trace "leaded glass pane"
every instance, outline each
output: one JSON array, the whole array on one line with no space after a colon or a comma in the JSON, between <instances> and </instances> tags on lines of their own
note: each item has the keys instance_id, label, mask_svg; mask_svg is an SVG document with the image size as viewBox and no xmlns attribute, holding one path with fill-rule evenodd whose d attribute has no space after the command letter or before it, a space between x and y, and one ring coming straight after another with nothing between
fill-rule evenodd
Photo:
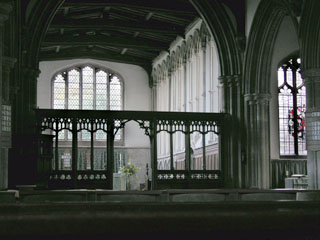
<instances>
[{"instance_id":1,"label":"leaded glass pane","mask_svg":"<svg viewBox=\"0 0 320 240\"><path fill-rule=\"evenodd\" d=\"M290 155L294 154L294 138L292 137L293 131L294 133L293 127L292 110L293 112L292 105L292 95L290 89L289 90L286 86L282 89L281 89L278 97L279 101L279 120L280 142L280 154L283 155Z\"/></svg>"},{"instance_id":2,"label":"leaded glass pane","mask_svg":"<svg viewBox=\"0 0 320 240\"><path fill-rule=\"evenodd\" d=\"M68 130L67 131L67 138L68 140L72 140L72 132Z\"/></svg>"},{"instance_id":3,"label":"leaded glass pane","mask_svg":"<svg viewBox=\"0 0 320 240\"><path fill-rule=\"evenodd\" d=\"M93 78L94 78L93 74L93 70L92 68L87 66L88 67L83 68L82 71L82 109L85 109L90 110L94 109L93 103L94 95L94 82Z\"/></svg>"},{"instance_id":4,"label":"leaded glass pane","mask_svg":"<svg viewBox=\"0 0 320 240\"><path fill-rule=\"evenodd\" d=\"M298 91L297 96L297 110L298 138L298 148L299 154L306 155L307 155L306 144L306 121L305 117L306 103L306 89L303 85Z\"/></svg>"},{"instance_id":5,"label":"leaded glass pane","mask_svg":"<svg viewBox=\"0 0 320 240\"><path fill-rule=\"evenodd\" d=\"M287 78L287 84L290 84L288 85L293 86L293 79L292 75L293 73L291 68L288 68L286 72Z\"/></svg>"},{"instance_id":6,"label":"leaded glass pane","mask_svg":"<svg viewBox=\"0 0 320 240\"><path fill-rule=\"evenodd\" d=\"M58 140L65 140L65 130L61 130L60 132L59 130L58 136Z\"/></svg>"},{"instance_id":7,"label":"leaded glass pane","mask_svg":"<svg viewBox=\"0 0 320 240\"><path fill-rule=\"evenodd\" d=\"M86 141L90 141L91 137L91 133L89 131L85 130L83 130L82 132L81 130L82 136L82 140Z\"/></svg>"},{"instance_id":8,"label":"leaded glass pane","mask_svg":"<svg viewBox=\"0 0 320 240\"><path fill-rule=\"evenodd\" d=\"M107 73L101 70L96 73L96 109L99 110L106 110L107 108Z\"/></svg>"},{"instance_id":9,"label":"leaded glass pane","mask_svg":"<svg viewBox=\"0 0 320 240\"><path fill-rule=\"evenodd\" d=\"M296 79L296 85L298 88L302 86L303 85L303 81L300 73L300 69L297 70Z\"/></svg>"},{"instance_id":10,"label":"leaded glass pane","mask_svg":"<svg viewBox=\"0 0 320 240\"><path fill-rule=\"evenodd\" d=\"M117 76L113 76L110 82L110 110L121 110L121 86L119 78Z\"/></svg>"},{"instance_id":11,"label":"leaded glass pane","mask_svg":"<svg viewBox=\"0 0 320 240\"><path fill-rule=\"evenodd\" d=\"M96 133L96 140L101 141L106 140L107 139L107 135L106 132L105 132L101 130L97 130Z\"/></svg>"},{"instance_id":12,"label":"leaded glass pane","mask_svg":"<svg viewBox=\"0 0 320 240\"><path fill-rule=\"evenodd\" d=\"M278 71L278 87L280 87L284 82L284 72L282 68L279 68Z\"/></svg>"},{"instance_id":13,"label":"leaded glass pane","mask_svg":"<svg viewBox=\"0 0 320 240\"><path fill-rule=\"evenodd\" d=\"M53 103L54 101L53 108L56 109L64 109L65 107L65 81L64 77L60 74L55 77L55 78L53 86Z\"/></svg>"},{"instance_id":14,"label":"leaded glass pane","mask_svg":"<svg viewBox=\"0 0 320 240\"><path fill-rule=\"evenodd\" d=\"M68 109L79 109L80 107L80 85L79 87L80 81L80 72L74 69L68 72Z\"/></svg>"}]
</instances>

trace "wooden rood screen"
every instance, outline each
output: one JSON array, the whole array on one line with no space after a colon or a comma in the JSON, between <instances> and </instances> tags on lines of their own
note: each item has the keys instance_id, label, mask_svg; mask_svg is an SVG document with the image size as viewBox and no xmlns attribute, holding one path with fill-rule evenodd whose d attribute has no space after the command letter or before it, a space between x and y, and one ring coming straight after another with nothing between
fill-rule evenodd
<instances>
[{"instance_id":1,"label":"wooden rood screen","mask_svg":"<svg viewBox=\"0 0 320 240\"><path fill-rule=\"evenodd\" d=\"M228 160L224 150L227 140L227 133L226 129L228 116L222 113L149 112L145 111L120 111L64 110L36 109L38 136L45 132L53 134L54 148L54 156L50 165L50 169L47 175L49 187L56 188L103 188L112 189L113 183L113 174L116 168L115 159L115 142L123 140L123 135L119 134L129 121L136 121L150 140L150 159L152 174L152 189L189 188L216 188L223 187L223 180L224 162ZM79 167L79 145L84 144L81 140L85 139L92 160L97 154L95 141L99 132L100 144L105 150L105 163L98 165L92 162L84 167ZM206 142L205 137L209 132L219 135L219 169L212 170L207 167L206 150ZM167 145L169 146L168 167L164 169L158 169L158 146L157 141L162 133L168 134ZM197 151L202 151L202 169L192 168L193 151L191 147L190 136L195 133L202 139L202 147ZM184 169L178 169L175 164L174 136L177 133L184 135L183 139ZM63 140L69 141L70 150L68 154L62 155L59 149L63 147ZM42 173L43 169L38 170L42 176L47 176ZM61 161L67 161L63 167ZM83 131L87 133L78 134Z\"/></svg>"}]
</instances>

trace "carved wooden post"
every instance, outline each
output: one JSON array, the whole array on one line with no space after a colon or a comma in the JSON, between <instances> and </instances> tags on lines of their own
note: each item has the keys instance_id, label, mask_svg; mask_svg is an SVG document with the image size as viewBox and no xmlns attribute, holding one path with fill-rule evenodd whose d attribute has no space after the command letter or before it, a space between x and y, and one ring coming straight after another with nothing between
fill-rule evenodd
<instances>
[{"instance_id":1,"label":"carved wooden post","mask_svg":"<svg viewBox=\"0 0 320 240\"><path fill-rule=\"evenodd\" d=\"M73 184L74 188L78 187L77 186L77 169L78 151L78 141L77 136L78 138L77 122L77 118L73 117L75 118L72 118L72 166Z\"/></svg>"},{"instance_id":2,"label":"carved wooden post","mask_svg":"<svg viewBox=\"0 0 320 240\"><path fill-rule=\"evenodd\" d=\"M190 123L191 122L187 121L185 123L185 170L190 171L191 169L191 151L190 132Z\"/></svg>"},{"instance_id":3,"label":"carved wooden post","mask_svg":"<svg viewBox=\"0 0 320 240\"><path fill-rule=\"evenodd\" d=\"M94 169L94 131L93 133L94 127L94 120L91 120L90 126L91 124L91 130L90 135L91 133L90 146L90 168L92 172Z\"/></svg>"},{"instance_id":4,"label":"carved wooden post","mask_svg":"<svg viewBox=\"0 0 320 240\"><path fill-rule=\"evenodd\" d=\"M203 160L203 164L202 169L205 170L206 170L207 166L206 168L206 138L205 129L206 127L204 123L202 127L203 128L202 139L202 150Z\"/></svg>"},{"instance_id":5,"label":"carved wooden post","mask_svg":"<svg viewBox=\"0 0 320 240\"><path fill-rule=\"evenodd\" d=\"M58 140L59 134L59 130L58 132L59 126L59 118L56 118L55 121L55 131L56 129L55 134L55 171L58 171L59 169L59 157L58 153L59 154L58 150L59 146L59 138Z\"/></svg>"},{"instance_id":6,"label":"carved wooden post","mask_svg":"<svg viewBox=\"0 0 320 240\"><path fill-rule=\"evenodd\" d=\"M108 131L107 129L107 188L109 189L113 189L113 182L114 164L114 120L108 120L107 127Z\"/></svg>"},{"instance_id":7,"label":"carved wooden post","mask_svg":"<svg viewBox=\"0 0 320 240\"><path fill-rule=\"evenodd\" d=\"M157 178L157 124L155 119L153 119L150 123L150 135L151 149L150 147L151 153L151 159L152 177L152 190L158 189L157 188L156 180Z\"/></svg>"},{"instance_id":8,"label":"carved wooden post","mask_svg":"<svg viewBox=\"0 0 320 240\"><path fill-rule=\"evenodd\" d=\"M173 144L174 138L173 140L173 135L172 130L173 132L172 120L170 123L170 170L174 170L174 148Z\"/></svg>"}]
</instances>

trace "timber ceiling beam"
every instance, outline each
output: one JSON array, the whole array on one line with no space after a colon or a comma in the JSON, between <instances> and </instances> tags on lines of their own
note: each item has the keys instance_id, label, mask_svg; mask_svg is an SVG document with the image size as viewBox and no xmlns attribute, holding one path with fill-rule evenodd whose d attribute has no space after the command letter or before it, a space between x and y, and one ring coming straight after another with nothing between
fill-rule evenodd
<instances>
[{"instance_id":1,"label":"timber ceiling beam","mask_svg":"<svg viewBox=\"0 0 320 240\"><path fill-rule=\"evenodd\" d=\"M172 34L180 34L184 32L184 29L185 28L166 24L161 24L159 21L159 24L151 24L147 22L141 24L137 24L130 22L112 20L90 19L73 21L68 20L58 21L53 21L50 26L50 29L72 29L76 30L78 29L83 30L81 29L110 30L123 30L127 31L150 32L157 33Z\"/></svg>"},{"instance_id":2,"label":"timber ceiling beam","mask_svg":"<svg viewBox=\"0 0 320 240\"><path fill-rule=\"evenodd\" d=\"M169 47L166 43L130 37L123 37L105 36L101 35L87 36L70 36L62 35L48 36L42 41L42 46L84 46L93 45L110 46L124 48L148 49L159 50L165 50Z\"/></svg>"},{"instance_id":3,"label":"timber ceiling beam","mask_svg":"<svg viewBox=\"0 0 320 240\"><path fill-rule=\"evenodd\" d=\"M192 16L196 16L198 15L195 9L191 5L187 4L183 4L183 1L179 1L179 3L175 3L174 0L168 7L168 3L160 1L140 0L111 0L107 1L103 0L66 0L62 7L75 7L79 6L83 7L87 6L88 7L93 7L100 6L104 7L106 6L116 8L127 8L143 10L149 12L154 12L183 15Z\"/></svg>"},{"instance_id":4,"label":"timber ceiling beam","mask_svg":"<svg viewBox=\"0 0 320 240\"><path fill-rule=\"evenodd\" d=\"M121 53L115 53L111 51L108 54L106 50L101 52L99 50L95 49L88 49L83 47L81 48L77 47L79 48L64 50L60 50L60 52L42 53L40 53L40 60L43 61L57 60L76 59L90 58L102 60L107 61L112 61L117 62L144 66L149 65L151 65L150 61L147 59L125 55L121 55Z\"/></svg>"}]
</instances>

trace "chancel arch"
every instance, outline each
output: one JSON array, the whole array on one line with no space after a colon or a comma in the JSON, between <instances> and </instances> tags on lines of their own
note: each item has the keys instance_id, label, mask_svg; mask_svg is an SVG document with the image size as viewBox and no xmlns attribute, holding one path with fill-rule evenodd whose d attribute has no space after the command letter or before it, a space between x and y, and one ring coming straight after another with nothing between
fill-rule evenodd
<instances>
[{"instance_id":1,"label":"chancel arch","mask_svg":"<svg viewBox=\"0 0 320 240\"><path fill-rule=\"evenodd\" d=\"M53 27L58 27L53 24L53 19L58 10L61 15L68 15L68 10L62 11L58 9L66 1L49 1L33 7L34 14L26 24L30 29L32 28L36 30L25 34L27 39L30 39L23 52L25 56L20 69L26 69L26 75L30 79L30 83L26 84L27 93L17 101L16 110L20 109L29 112L23 115L26 116L30 113L30 123L34 120L31 112L36 105L37 85L36 80L39 73L39 60L46 61L51 58L45 51L51 51L50 44L55 41L63 47L70 41L74 41L70 37L68 41L61 41L58 37L48 38L53 36L52 32L47 32L52 23ZM198 13L203 19L208 28L208 32L210 32L215 40L217 49L217 55L220 63L218 71L223 78L232 78L233 82L235 77L240 81L240 79L234 76L238 76L241 71L241 64L240 53L236 39L236 30L230 20L222 4L210 1L190 1L193 5ZM74 45L79 44L78 51L65 51L63 57L56 58L56 60L69 59L73 59L71 54L75 54L81 58L101 59L109 55L115 49L104 49L103 51L109 54L102 54L96 53L96 48L89 45L88 48L82 46L88 42L81 41ZM144 68L148 74L151 68L146 62L138 53L133 51L134 58L125 58L126 62L136 64ZM226 164L226 180L232 187L234 179L237 182L238 177L232 177L233 171L233 164ZM222 99L233 102L234 109L241 107L235 104L236 99L230 100L230 95ZM123 56L127 52L131 51L129 47L120 51ZM222 92L227 92L227 80L225 80ZM163 44L157 42L156 47L163 49ZM54 50L57 54L62 49L58 46ZM225 162L234 161L226 155ZM162 66L162 72L167 72L166 67ZM86 38L93 38L90 32ZM199 88L197 94L201 96L201 89ZM119 43L115 41L113 44L121 45L123 42ZM138 42L134 42L134 46L139 46ZM151 49L147 44L143 48ZM117 58L114 61L122 61L122 56L121 59ZM194 104L194 109L201 103ZM24 122L18 114L19 121ZM227 108L222 111L229 113ZM208 84L202 83L203 87ZM100 36L100 38L105 38L105 36ZM235 182L235 187L239 184ZM202 97L197 96L198 100ZM239 118L236 115L235 119ZM28 129L22 127L21 129Z\"/></svg>"}]
</instances>

